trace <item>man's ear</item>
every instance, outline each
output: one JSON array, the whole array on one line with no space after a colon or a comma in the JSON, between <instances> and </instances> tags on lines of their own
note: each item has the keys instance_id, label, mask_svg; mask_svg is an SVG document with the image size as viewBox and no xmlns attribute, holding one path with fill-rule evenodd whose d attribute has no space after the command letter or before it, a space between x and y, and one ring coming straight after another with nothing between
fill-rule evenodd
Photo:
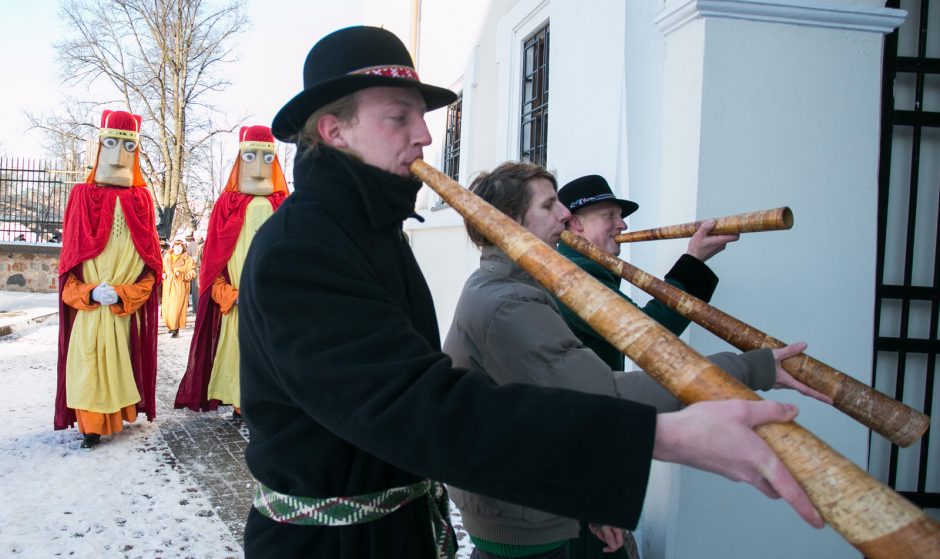
<instances>
[{"instance_id":1,"label":"man's ear","mask_svg":"<svg viewBox=\"0 0 940 559\"><path fill-rule=\"evenodd\" d=\"M583 224L582 224L578 215L572 213L569 219L565 225L567 230L571 231L579 235L584 232Z\"/></svg>"},{"instance_id":2,"label":"man's ear","mask_svg":"<svg viewBox=\"0 0 940 559\"><path fill-rule=\"evenodd\" d=\"M336 115L330 114L325 114L317 121L317 130L320 136L327 145L336 148L349 148L348 144L343 136L343 127L341 122Z\"/></svg>"}]
</instances>

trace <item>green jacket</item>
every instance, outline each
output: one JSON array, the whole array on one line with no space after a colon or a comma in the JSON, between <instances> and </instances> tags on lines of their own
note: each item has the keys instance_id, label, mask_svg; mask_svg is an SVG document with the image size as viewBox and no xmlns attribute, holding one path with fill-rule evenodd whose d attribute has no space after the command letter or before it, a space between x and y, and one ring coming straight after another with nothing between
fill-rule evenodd
<instances>
[{"instance_id":1,"label":"green jacket","mask_svg":"<svg viewBox=\"0 0 940 559\"><path fill-rule=\"evenodd\" d=\"M664 278L666 282L704 301L709 301L718 283L718 279L708 266L699 260L687 254L683 254ZM567 324L584 345L593 350L612 370L624 370L624 355L598 334L578 316L562 303L558 301L563 316ZM630 298L620 291L621 278L561 242L558 251L631 304L637 305ZM641 308L645 313L678 336L685 330L690 321L653 298L648 304Z\"/></svg>"}]
</instances>

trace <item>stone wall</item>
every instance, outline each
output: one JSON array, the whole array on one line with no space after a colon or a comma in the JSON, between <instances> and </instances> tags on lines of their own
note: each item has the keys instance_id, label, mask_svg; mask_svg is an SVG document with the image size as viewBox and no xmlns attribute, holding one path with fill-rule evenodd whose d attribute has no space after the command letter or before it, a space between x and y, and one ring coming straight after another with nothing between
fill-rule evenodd
<instances>
[{"instance_id":1,"label":"stone wall","mask_svg":"<svg viewBox=\"0 0 940 559\"><path fill-rule=\"evenodd\" d=\"M0 290L7 291L32 292L44 293L57 291L58 262L61 249L61 244L45 243L0 243Z\"/></svg>"}]
</instances>

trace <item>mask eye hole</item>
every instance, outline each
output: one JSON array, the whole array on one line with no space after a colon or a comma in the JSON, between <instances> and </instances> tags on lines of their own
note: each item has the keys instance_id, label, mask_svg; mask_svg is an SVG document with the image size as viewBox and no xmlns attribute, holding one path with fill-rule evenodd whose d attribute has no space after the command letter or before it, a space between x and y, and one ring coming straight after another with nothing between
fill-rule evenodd
<instances>
[{"instance_id":1,"label":"mask eye hole","mask_svg":"<svg viewBox=\"0 0 940 559\"><path fill-rule=\"evenodd\" d=\"M129 152L133 152L136 150L137 146L137 142L130 140L125 140L123 145L125 150Z\"/></svg>"},{"instance_id":2,"label":"mask eye hole","mask_svg":"<svg viewBox=\"0 0 940 559\"><path fill-rule=\"evenodd\" d=\"M254 152L247 151L243 153L242 152L241 159L246 163L252 163L255 159L256 156Z\"/></svg>"},{"instance_id":3,"label":"mask eye hole","mask_svg":"<svg viewBox=\"0 0 940 559\"><path fill-rule=\"evenodd\" d=\"M264 154L263 160L266 164L270 164L274 162L275 154L271 153L266 153L267 154Z\"/></svg>"},{"instance_id":4,"label":"mask eye hole","mask_svg":"<svg viewBox=\"0 0 940 559\"><path fill-rule=\"evenodd\" d=\"M102 145L106 148L111 149L117 146L118 142L116 138L107 137L102 139Z\"/></svg>"}]
</instances>

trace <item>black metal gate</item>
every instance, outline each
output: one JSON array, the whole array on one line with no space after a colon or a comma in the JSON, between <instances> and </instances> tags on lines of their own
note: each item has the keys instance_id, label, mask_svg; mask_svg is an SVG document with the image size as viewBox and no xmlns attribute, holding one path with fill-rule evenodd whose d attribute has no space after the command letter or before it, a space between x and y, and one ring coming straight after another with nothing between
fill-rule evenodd
<instances>
[{"instance_id":1,"label":"black metal gate","mask_svg":"<svg viewBox=\"0 0 940 559\"><path fill-rule=\"evenodd\" d=\"M905 23L885 40L879 187L873 380L877 388L932 416L932 425L921 441L903 450L873 433L868 466L871 473L923 508L934 518L940 518L940 406L935 405L940 396L936 375L940 342L938 338L938 318L940 311L940 154L940 5L929 11L929 0L889 0L886 7L905 9L909 13Z\"/></svg>"},{"instance_id":2,"label":"black metal gate","mask_svg":"<svg viewBox=\"0 0 940 559\"><path fill-rule=\"evenodd\" d=\"M48 162L35 160L12 158L0 158L0 242L61 242L62 219L69 193L75 181L80 180L78 171L63 170Z\"/></svg>"}]
</instances>

